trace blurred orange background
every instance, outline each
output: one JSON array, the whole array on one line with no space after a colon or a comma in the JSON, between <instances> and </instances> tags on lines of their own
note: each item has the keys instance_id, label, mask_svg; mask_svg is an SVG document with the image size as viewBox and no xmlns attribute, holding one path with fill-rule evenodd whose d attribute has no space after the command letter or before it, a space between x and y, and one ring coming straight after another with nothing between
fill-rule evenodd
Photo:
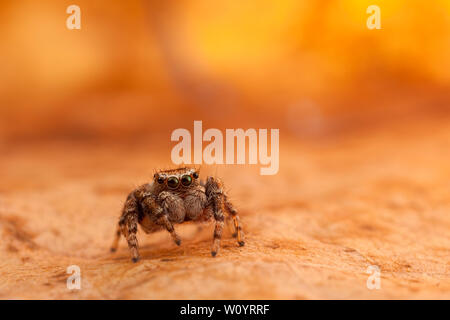
<instances>
[{"instance_id":1,"label":"blurred orange background","mask_svg":"<svg viewBox=\"0 0 450 320\"><path fill-rule=\"evenodd\" d=\"M450 288L450 73L450 0L394 0L175 1L109 0L0 0L0 262L0 299L22 298L45 299L146 299L274 299L449 298ZM280 171L274 176L260 176L260 165L224 165L202 166L201 176L216 175L223 179L234 205L238 208L246 237L246 247L239 247L229 233L223 236L221 253L215 258L210 257L213 225L198 231L192 225L177 226L184 243L177 248L166 231L146 236L138 232L142 261L134 266L124 239L115 255L109 251L124 200L131 190L152 180L153 170L170 166L171 132L180 127L193 132L193 120L203 120L203 128L280 128ZM83 270L83 290L75 292L66 289L67 266L76 264ZM378 265L382 273L382 290L367 290L367 266ZM66 7L75 4L81 8L81 30L68 30ZM368 6L377 4L381 10L381 30L368 30Z\"/></svg>"},{"instance_id":2,"label":"blurred orange background","mask_svg":"<svg viewBox=\"0 0 450 320\"><path fill-rule=\"evenodd\" d=\"M122 139L126 141L157 134L170 140L170 132L179 127L191 129L193 120L203 120L205 127L257 127L284 128L283 134L315 139L393 122L448 115L450 96L450 2L446 0L370 1L361 0L331 1L268 1L248 2L238 1L214 2L205 0L181 1L70 1L1 1L0 8L0 143L50 139ZM71 3L81 7L81 30L67 30L66 25L66 9ZM368 6L373 4L381 8L381 30L369 30L366 25Z\"/></svg>"}]
</instances>

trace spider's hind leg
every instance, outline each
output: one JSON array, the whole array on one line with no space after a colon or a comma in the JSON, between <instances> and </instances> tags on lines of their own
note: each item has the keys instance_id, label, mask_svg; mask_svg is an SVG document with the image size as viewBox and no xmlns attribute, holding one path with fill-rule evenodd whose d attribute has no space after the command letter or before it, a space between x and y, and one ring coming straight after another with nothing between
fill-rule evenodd
<instances>
[{"instance_id":1,"label":"spider's hind leg","mask_svg":"<svg viewBox=\"0 0 450 320\"><path fill-rule=\"evenodd\" d=\"M230 232L231 233L233 238L235 238L237 237L237 233L234 226L232 217L229 215L228 214L225 218L225 223L227 227L227 228Z\"/></svg>"},{"instance_id":2,"label":"spider's hind leg","mask_svg":"<svg viewBox=\"0 0 450 320\"><path fill-rule=\"evenodd\" d=\"M225 208L231 217L233 221L234 229L233 237L237 238L237 243L238 241L239 246L244 246L245 242L244 239L244 235L238 214L237 210L234 207L231 203L226 195L224 196L225 200Z\"/></svg>"},{"instance_id":3,"label":"spider's hind leg","mask_svg":"<svg viewBox=\"0 0 450 320\"><path fill-rule=\"evenodd\" d=\"M117 248L118 242L120 238L120 233L126 238L128 245L132 255L132 261L135 262L139 261L140 258L138 250L138 243L136 235L137 231L138 220L139 214L139 210L137 202L134 196L130 195L127 199L124 206L122 215L119 220L119 228L117 231L115 240L112 247L111 246L111 251L115 251Z\"/></svg>"},{"instance_id":4,"label":"spider's hind leg","mask_svg":"<svg viewBox=\"0 0 450 320\"><path fill-rule=\"evenodd\" d=\"M115 237L110 249L111 252L116 252L118 248L119 242L121 235L121 229L119 224L116 231Z\"/></svg>"},{"instance_id":5,"label":"spider's hind leg","mask_svg":"<svg viewBox=\"0 0 450 320\"><path fill-rule=\"evenodd\" d=\"M227 211L232 217L234 223L235 231L237 235L237 239L240 246L244 245L242 229L239 222L239 218L236 211L228 199L223 187L221 180L213 177L208 177L205 185L206 193L208 200L208 206L212 209L214 216L215 221L214 238L213 246L211 252L212 256L216 256L220 246L220 242L222 237L222 233L224 222L224 211Z\"/></svg>"}]
</instances>

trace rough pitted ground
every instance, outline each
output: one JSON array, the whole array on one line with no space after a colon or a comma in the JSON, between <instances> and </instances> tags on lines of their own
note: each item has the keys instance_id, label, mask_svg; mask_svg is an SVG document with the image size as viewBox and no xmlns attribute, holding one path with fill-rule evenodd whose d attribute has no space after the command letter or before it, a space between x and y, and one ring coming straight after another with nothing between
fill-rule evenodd
<instances>
[{"instance_id":1,"label":"rough pitted ground","mask_svg":"<svg viewBox=\"0 0 450 320\"><path fill-rule=\"evenodd\" d=\"M139 233L142 261L136 264L131 263L127 246L122 239L118 253L109 254L109 248L123 201L129 190L151 178L153 167L167 167L170 163L168 152L147 146L123 147L119 145L84 145L77 143L29 144L25 146L3 147L0 162L0 298L167 299L262 298L266 299L425 298L450 298L450 124L443 121L439 123L381 129L375 132L312 143L303 143L282 136L279 174L271 177L259 176L257 167L222 166L217 172L224 180L241 215L247 238L245 247L239 248L227 231L219 254L215 259L210 256L213 225L206 225L199 229L196 225L178 226L183 242L181 247L175 247L166 231L149 236ZM70 292L66 287L66 267L74 264L81 267L82 290ZM377 265L381 271L381 290L368 290L366 268L371 265ZM204 168L202 174L215 173L216 168Z\"/></svg>"}]
</instances>

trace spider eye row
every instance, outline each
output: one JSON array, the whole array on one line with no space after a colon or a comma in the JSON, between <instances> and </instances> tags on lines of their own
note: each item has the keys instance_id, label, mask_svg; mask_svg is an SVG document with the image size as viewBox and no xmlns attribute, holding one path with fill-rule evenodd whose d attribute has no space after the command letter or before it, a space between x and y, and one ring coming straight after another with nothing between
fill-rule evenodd
<instances>
[{"instance_id":1,"label":"spider eye row","mask_svg":"<svg viewBox=\"0 0 450 320\"><path fill-rule=\"evenodd\" d=\"M179 186L180 182L180 178L179 180L176 176L171 176L166 179L165 178L161 176L157 176L157 180L158 184L162 184L166 182L167 180L167 186L171 189L175 189ZM199 176L197 172L193 172L192 176L187 174L182 176L181 179L181 184L186 187L192 184L193 180L194 179L192 178L197 179Z\"/></svg>"}]
</instances>

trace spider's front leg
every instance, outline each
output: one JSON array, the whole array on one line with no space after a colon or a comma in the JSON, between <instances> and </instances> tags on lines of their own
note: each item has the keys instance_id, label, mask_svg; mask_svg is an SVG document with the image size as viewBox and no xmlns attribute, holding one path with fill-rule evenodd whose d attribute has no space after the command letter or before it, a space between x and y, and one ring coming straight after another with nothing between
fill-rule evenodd
<instances>
[{"instance_id":1,"label":"spider's front leg","mask_svg":"<svg viewBox=\"0 0 450 320\"><path fill-rule=\"evenodd\" d=\"M222 237L222 233L224 224L224 212L225 210L232 215L236 232L237 232L238 242L241 247L244 243L241 232L241 227L237 215L237 211L233 207L229 201L223 187L223 184L219 178L208 177L205 186L207 198L207 205L212 211L215 219L214 240L212 249L211 253L213 257L216 256L220 247L220 241Z\"/></svg>"}]
</instances>

